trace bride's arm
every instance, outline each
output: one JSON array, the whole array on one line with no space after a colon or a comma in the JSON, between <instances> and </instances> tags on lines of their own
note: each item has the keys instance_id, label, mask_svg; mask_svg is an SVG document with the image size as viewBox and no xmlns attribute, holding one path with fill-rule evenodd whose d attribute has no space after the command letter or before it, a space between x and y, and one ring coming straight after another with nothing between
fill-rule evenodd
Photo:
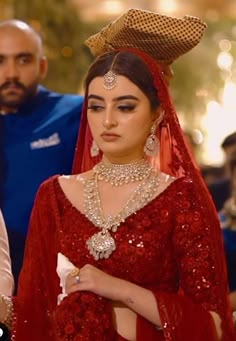
<instances>
[{"instance_id":1,"label":"bride's arm","mask_svg":"<svg viewBox=\"0 0 236 341\"><path fill-rule=\"evenodd\" d=\"M143 317L155 325L159 328L166 328L162 323L155 295L149 290L127 281L107 274L95 267L88 264L81 268L79 272L80 280L77 284L74 276L68 275L66 283L66 290L67 294L78 291L89 291L101 296L105 297L113 301L117 301L121 302L137 314ZM220 325L221 322L218 314L210 312L216 327L219 338L220 339L221 332ZM178 294L172 294L172 299L178 296Z\"/></svg>"}]
</instances>

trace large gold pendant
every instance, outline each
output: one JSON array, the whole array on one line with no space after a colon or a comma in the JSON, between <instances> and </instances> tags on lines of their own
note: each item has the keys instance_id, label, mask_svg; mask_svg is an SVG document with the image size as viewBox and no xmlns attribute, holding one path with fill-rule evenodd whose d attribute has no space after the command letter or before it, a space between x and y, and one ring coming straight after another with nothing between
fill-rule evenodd
<instances>
[{"instance_id":1,"label":"large gold pendant","mask_svg":"<svg viewBox=\"0 0 236 341\"><path fill-rule=\"evenodd\" d=\"M94 256L95 260L103 259L103 258L107 259L112 253L116 248L115 241L111 235L106 229L95 234L90 238L87 241L88 251L89 249L90 254Z\"/></svg>"}]
</instances>

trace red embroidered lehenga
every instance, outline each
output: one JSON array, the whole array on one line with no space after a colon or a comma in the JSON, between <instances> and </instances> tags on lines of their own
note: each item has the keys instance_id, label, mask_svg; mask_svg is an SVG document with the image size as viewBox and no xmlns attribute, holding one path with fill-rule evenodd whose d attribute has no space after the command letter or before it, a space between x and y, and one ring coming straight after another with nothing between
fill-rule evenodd
<instances>
[{"instance_id":1,"label":"red embroidered lehenga","mask_svg":"<svg viewBox=\"0 0 236 341\"><path fill-rule=\"evenodd\" d=\"M113 328L111 306L108 300L88 292L83 292L72 294L65 298L58 307L56 298L60 292L59 279L56 273L57 253L61 251L70 261L80 268L87 263L93 264L108 273L127 280L149 289L154 293L164 329L160 330L139 315L137 319L137 341L167 340L172 341L217 341L214 323L208 311L216 311L222 319L223 341L231 341L235 339L233 328L231 311L227 297L228 289L221 232L215 210L204 184L187 148L164 80L157 64L148 56L132 49L148 64L153 75L160 99L166 114L158 133L161 153L158 160L149 160L164 172L173 175L177 178L165 191L134 214L129 216L114 235L117 248L110 258L97 261L89 254L85 241L97 232L97 228L68 201L59 184L57 175L42 184L37 195L32 215L23 268L20 277L18 295L14 303L17 315L14 325L13 334L16 341L91 340L108 341L117 340L117 334ZM85 100L84 109L74 167L75 172L80 172L91 168L97 160L90 158L88 151L91 144L91 134L87 125Z\"/></svg>"}]
</instances>

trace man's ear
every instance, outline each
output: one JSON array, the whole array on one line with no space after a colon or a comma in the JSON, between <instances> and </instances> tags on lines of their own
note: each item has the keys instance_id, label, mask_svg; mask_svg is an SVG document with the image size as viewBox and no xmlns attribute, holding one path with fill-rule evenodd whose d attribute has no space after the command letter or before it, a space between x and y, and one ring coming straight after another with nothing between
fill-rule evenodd
<instances>
[{"instance_id":1,"label":"man's ear","mask_svg":"<svg viewBox=\"0 0 236 341\"><path fill-rule=\"evenodd\" d=\"M47 56L43 56L40 61L40 75L41 79L44 79L46 77L48 70L48 61L46 57Z\"/></svg>"}]
</instances>

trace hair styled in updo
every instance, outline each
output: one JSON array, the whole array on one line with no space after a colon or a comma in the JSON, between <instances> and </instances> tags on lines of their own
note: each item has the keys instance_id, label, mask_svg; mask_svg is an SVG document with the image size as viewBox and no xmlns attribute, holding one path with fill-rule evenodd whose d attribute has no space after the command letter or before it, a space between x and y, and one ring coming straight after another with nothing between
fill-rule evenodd
<instances>
[{"instance_id":1,"label":"hair styled in updo","mask_svg":"<svg viewBox=\"0 0 236 341\"><path fill-rule=\"evenodd\" d=\"M121 75L126 77L138 87L146 96L149 99L152 111L154 111L159 107L160 103L158 96L158 92L153 83L153 78L146 64L140 57L133 53L128 51L114 51L102 55L96 58L96 59L91 66L87 74L85 81L85 89L87 90L90 83L94 78L103 76L110 70L114 71L117 75Z\"/></svg>"}]
</instances>

